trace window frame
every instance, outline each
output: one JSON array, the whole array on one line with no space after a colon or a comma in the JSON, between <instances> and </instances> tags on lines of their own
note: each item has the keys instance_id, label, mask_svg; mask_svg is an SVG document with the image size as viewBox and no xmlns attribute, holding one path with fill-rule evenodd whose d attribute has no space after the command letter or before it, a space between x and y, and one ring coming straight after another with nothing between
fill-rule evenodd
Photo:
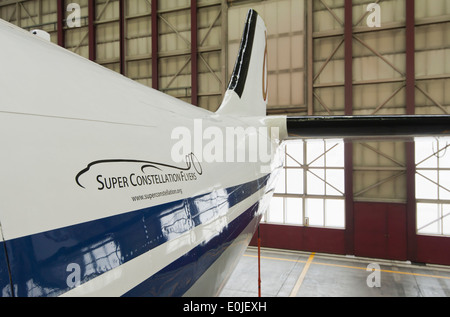
<instances>
[{"instance_id":1,"label":"window frame","mask_svg":"<svg viewBox=\"0 0 450 317\"><path fill-rule=\"evenodd\" d=\"M304 226L335 229L345 229L345 184L344 179L345 175L344 168L344 141L341 139L316 139L312 140L298 140L287 142L285 146L284 160L280 178L274 193L271 204L263 218L262 222L274 224L283 224L297 226ZM330 209L326 207L330 201L342 201L342 208L341 225L328 225ZM289 221L290 214L287 208L289 200L298 199L301 204L299 209L301 213L300 221ZM303 189L300 191L292 192L288 191L293 187L289 183L293 174L288 171L301 170L301 184L298 188ZM339 146L341 146L341 152L335 155L341 155L340 158L332 160L335 162L334 166L327 166L327 157ZM308 202L322 200L321 214L312 214ZM341 174L340 185L330 183L329 172L333 173L336 171ZM298 152L300 155L291 155L288 150L297 142L301 148ZM312 183L311 179L318 184L323 186L322 190L314 191L308 190ZM282 211L277 210L277 216L271 215L270 211L276 204L281 205ZM311 149L312 144L319 144L312 152ZM322 222L310 221L318 218ZM316 153L313 157L309 156L312 153ZM282 202L278 201L282 198Z\"/></svg>"}]
</instances>

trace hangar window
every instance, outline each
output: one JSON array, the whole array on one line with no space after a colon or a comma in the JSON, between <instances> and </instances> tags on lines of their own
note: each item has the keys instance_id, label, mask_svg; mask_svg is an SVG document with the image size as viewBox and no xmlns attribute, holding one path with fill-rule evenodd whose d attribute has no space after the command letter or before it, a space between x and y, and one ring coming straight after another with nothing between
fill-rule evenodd
<instances>
[{"instance_id":1,"label":"hangar window","mask_svg":"<svg viewBox=\"0 0 450 317\"><path fill-rule=\"evenodd\" d=\"M268 223L277 223L293 225L309 226L333 228L345 228L344 163L344 145L342 140L295 140L287 143L283 168L270 207L263 220Z\"/></svg>"},{"instance_id":2,"label":"hangar window","mask_svg":"<svg viewBox=\"0 0 450 317\"><path fill-rule=\"evenodd\" d=\"M416 181L417 233L427 235L443 235L450 236L450 138L416 138L415 143Z\"/></svg>"}]
</instances>

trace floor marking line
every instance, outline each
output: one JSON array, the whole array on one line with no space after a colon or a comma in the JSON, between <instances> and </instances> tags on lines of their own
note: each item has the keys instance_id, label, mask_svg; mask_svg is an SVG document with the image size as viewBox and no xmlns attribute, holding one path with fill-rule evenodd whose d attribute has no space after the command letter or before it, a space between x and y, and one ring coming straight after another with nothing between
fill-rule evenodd
<instances>
[{"instance_id":1,"label":"floor marking line","mask_svg":"<svg viewBox=\"0 0 450 317\"><path fill-rule=\"evenodd\" d=\"M381 269L380 272L396 274L404 275L408 275L424 277L442 279L450 279L450 277L430 274L416 273L410 272L396 271ZM314 261L314 265L320 265L327 266L344 268L362 270L366 271L368 269L365 267L360 267L344 265L331 263L315 262ZM307 263L307 261L291 259L287 259L274 257L261 256L261 259L265 259L283 261L290 262L303 263ZM252 255L244 254L245 257L258 257Z\"/></svg>"},{"instance_id":2,"label":"floor marking line","mask_svg":"<svg viewBox=\"0 0 450 317\"><path fill-rule=\"evenodd\" d=\"M302 263L306 263L307 261L293 259L289 259L274 257L262 256L259 258L264 259L273 260L282 261L291 262ZM250 257L257 258L257 256L255 255L244 254L243 256L246 257Z\"/></svg>"},{"instance_id":3,"label":"floor marking line","mask_svg":"<svg viewBox=\"0 0 450 317\"><path fill-rule=\"evenodd\" d=\"M297 294L302 284L308 270L314 258L315 252L312 252L307 261L301 273L299 278L296 283L292 291L291 292L290 297L295 297Z\"/></svg>"}]
</instances>

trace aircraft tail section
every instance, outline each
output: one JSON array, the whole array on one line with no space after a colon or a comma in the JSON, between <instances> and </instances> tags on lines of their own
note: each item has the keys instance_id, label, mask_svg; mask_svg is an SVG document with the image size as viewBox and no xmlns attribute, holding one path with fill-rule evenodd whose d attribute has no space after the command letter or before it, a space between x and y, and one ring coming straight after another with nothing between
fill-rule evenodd
<instances>
[{"instance_id":1,"label":"aircraft tail section","mask_svg":"<svg viewBox=\"0 0 450 317\"><path fill-rule=\"evenodd\" d=\"M249 117L260 116L265 116L268 96L267 61L267 32L265 24L263 20L254 9L250 9L247 16L240 47L238 55L226 94L222 103L216 113L220 114Z\"/></svg>"}]
</instances>

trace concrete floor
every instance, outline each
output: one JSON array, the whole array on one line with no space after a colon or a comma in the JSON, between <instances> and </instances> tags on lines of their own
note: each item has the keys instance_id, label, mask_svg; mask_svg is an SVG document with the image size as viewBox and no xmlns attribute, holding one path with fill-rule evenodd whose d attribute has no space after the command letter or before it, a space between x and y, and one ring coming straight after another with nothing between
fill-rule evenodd
<instances>
[{"instance_id":1,"label":"concrete floor","mask_svg":"<svg viewBox=\"0 0 450 317\"><path fill-rule=\"evenodd\" d=\"M261 249L261 292L263 297L410 297L450 297L450 267L440 266L422 266L401 262L310 253L270 249ZM249 247L222 291L220 297L258 297L258 269L257 248ZM380 271L367 270L369 264L379 265ZM381 283L378 288L375 282Z\"/></svg>"}]
</instances>

